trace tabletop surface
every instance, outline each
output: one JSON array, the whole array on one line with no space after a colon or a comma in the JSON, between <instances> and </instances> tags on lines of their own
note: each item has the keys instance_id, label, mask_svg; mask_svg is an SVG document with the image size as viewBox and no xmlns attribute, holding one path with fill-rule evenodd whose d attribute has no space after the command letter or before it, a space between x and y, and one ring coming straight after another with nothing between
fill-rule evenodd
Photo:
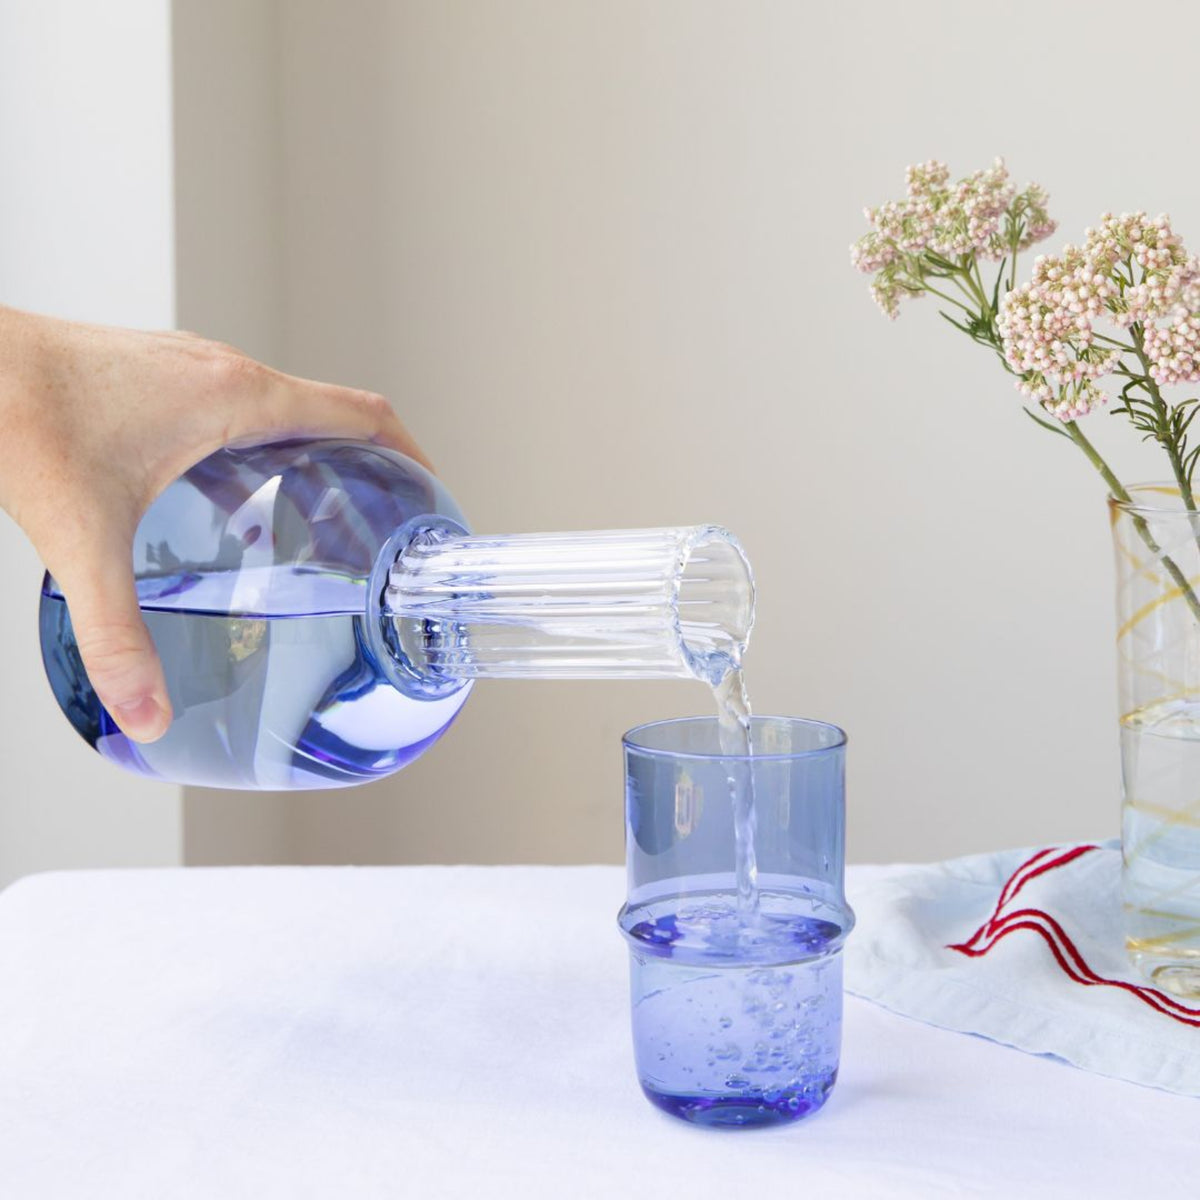
<instances>
[{"instance_id":1,"label":"tabletop surface","mask_svg":"<svg viewBox=\"0 0 1200 1200\"><path fill-rule=\"evenodd\" d=\"M22 880L0 895L0 1188L4 1199L274 1197L742 1197L776 1188L818 1197L1119 1196L1190 1189L1200 1125L1197 1101L1093 1075L975 1038L926 1026L847 996L841 1078L824 1111L784 1129L721 1132L693 1128L653 1110L637 1088L629 1038L626 951L613 922L623 895L623 872L615 867L196 868L50 874Z\"/></svg>"}]
</instances>

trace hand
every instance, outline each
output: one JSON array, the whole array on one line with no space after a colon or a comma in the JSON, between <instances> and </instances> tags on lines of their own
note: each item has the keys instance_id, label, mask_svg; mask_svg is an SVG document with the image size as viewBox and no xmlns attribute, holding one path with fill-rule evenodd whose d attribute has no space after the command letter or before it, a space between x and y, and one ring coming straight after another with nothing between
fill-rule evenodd
<instances>
[{"instance_id":1,"label":"hand","mask_svg":"<svg viewBox=\"0 0 1200 1200\"><path fill-rule=\"evenodd\" d=\"M267 441L291 435L346 437L383 444L430 465L383 396L291 377L259 364L230 347L186 333L152 333L71 323L0 308L0 504L25 531L67 599L87 676L107 709L128 736L144 743L163 735L171 722L171 710L160 662L139 610L132 569L132 543L137 524L151 501L172 481L209 453L231 442Z\"/></svg>"}]
</instances>

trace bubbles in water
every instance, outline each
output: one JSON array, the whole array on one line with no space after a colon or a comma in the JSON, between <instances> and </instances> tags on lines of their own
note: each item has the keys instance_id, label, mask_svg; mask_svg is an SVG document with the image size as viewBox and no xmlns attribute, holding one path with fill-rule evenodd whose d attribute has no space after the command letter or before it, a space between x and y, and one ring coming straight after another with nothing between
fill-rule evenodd
<instances>
[{"instance_id":1,"label":"bubbles in water","mask_svg":"<svg viewBox=\"0 0 1200 1200\"><path fill-rule=\"evenodd\" d=\"M637 947L653 945L658 930L671 929L675 939L633 958L634 1040L642 1083L656 1103L673 1112L686 1105L710 1106L730 1102L729 1124L736 1119L731 1107L743 1105L751 1123L758 1123L753 1104L790 1119L819 1108L836 1070L840 1035L840 928L816 915L824 912L816 899L769 891L762 892L761 917L751 940L745 939L732 894L689 898L688 914L650 905L629 916L627 927ZM814 1084L817 1098L789 1108L787 1100L807 1084ZM655 1060L668 1041L674 1046L666 1060Z\"/></svg>"}]
</instances>

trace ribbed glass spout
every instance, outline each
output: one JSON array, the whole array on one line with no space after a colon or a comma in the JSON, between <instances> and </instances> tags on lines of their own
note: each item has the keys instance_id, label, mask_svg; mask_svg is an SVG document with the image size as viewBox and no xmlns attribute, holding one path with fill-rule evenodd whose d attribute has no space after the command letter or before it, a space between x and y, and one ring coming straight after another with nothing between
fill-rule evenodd
<instances>
[{"instance_id":1,"label":"ribbed glass spout","mask_svg":"<svg viewBox=\"0 0 1200 1200\"><path fill-rule=\"evenodd\" d=\"M666 677L699 678L714 686L739 664L753 624L754 586L748 561L734 536L718 526L495 536L468 536L449 527L431 526L411 539L392 565L381 613L392 624L388 641L406 674L430 690L475 678L617 678Z\"/></svg>"}]
</instances>

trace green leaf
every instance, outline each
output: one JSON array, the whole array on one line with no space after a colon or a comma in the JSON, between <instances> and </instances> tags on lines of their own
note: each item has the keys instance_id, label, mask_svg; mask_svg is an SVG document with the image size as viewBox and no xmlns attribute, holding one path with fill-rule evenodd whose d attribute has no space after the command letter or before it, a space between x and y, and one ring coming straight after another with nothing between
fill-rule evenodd
<instances>
[{"instance_id":1,"label":"green leaf","mask_svg":"<svg viewBox=\"0 0 1200 1200\"><path fill-rule=\"evenodd\" d=\"M1038 425L1052 433L1069 438L1069 436L1060 424L1056 425L1047 420L1036 415L1028 407L1021 410L1032 420Z\"/></svg>"},{"instance_id":2,"label":"green leaf","mask_svg":"<svg viewBox=\"0 0 1200 1200\"><path fill-rule=\"evenodd\" d=\"M939 315L953 326L969 336L975 336L970 328L952 317L944 311L939 310Z\"/></svg>"}]
</instances>

